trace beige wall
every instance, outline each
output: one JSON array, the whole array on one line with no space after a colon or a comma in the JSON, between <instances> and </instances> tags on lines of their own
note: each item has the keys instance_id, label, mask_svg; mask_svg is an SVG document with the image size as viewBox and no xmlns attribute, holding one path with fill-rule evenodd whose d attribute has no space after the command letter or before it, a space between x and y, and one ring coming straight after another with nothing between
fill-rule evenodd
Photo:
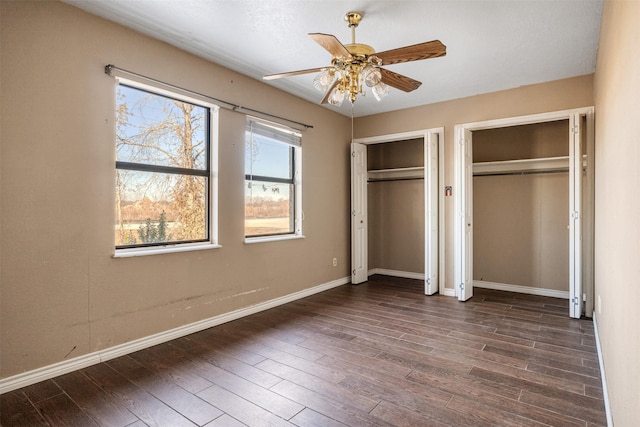
<instances>
[{"instance_id":1,"label":"beige wall","mask_svg":"<svg viewBox=\"0 0 640 427\"><path fill-rule=\"evenodd\" d=\"M507 284L564 291L569 292L569 237L568 222L569 200L569 171L557 173L479 176L474 177L473 188L474 235L473 268L474 279ZM473 162L480 162L568 156L569 152L569 120L473 131Z\"/></svg>"},{"instance_id":2,"label":"beige wall","mask_svg":"<svg viewBox=\"0 0 640 427\"><path fill-rule=\"evenodd\" d=\"M445 130L445 142L444 157L445 181L443 185L453 185L454 173L454 125L510 117L583 107L593 105L593 75L587 75L578 77L465 98L412 108L379 115L374 115L355 119L355 137L360 138L433 128L443 126ZM453 226L454 204L453 197L445 197L445 228L443 233L445 242L445 287L453 291ZM419 90L428 90L427 86Z\"/></svg>"},{"instance_id":3,"label":"beige wall","mask_svg":"<svg viewBox=\"0 0 640 427\"><path fill-rule=\"evenodd\" d=\"M640 32L637 27L640 20L640 1L606 1L604 7L595 79L596 131L596 153L595 272L596 316L613 419L616 426L638 425L638 411L640 407L640 332L640 312L637 307L640 300L640 285L637 280L640 275L640 105Z\"/></svg>"},{"instance_id":4,"label":"beige wall","mask_svg":"<svg viewBox=\"0 0 640 427\"><path fill-rule=\"evenodd\" d=\"M41 367L349 276L349 119L119 26L58 2L2 2L1 7L1 226L2 240L0 288L1 359L0 376L4 378ZM218 98L314 125L313 129L303 132L303 175L304 239L247 245L243 243L244 116L227 110L220 110L219 224L221 249L130 258L112 259L114 248L114 79L104 74L104 65L111 64ZM338 267L332 267L332 257L338 258Z\"/></svg>"},{"instance_id":5,"label":"beige wall","mask_svg":"<svg viewBox=\"0 0 640 427\"><path fill-rule=\"evenodd\" d=\"M569 194L569 173L555 174L499 176L479 176L474 178L474 232L473 273L476 280L569 292L569 232L568 228Z\"/></svg>"}]
</instances>

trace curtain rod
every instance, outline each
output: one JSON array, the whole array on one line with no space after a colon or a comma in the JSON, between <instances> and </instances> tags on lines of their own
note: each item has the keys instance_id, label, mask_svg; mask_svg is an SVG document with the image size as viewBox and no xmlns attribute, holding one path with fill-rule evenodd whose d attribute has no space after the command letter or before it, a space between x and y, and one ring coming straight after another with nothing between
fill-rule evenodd
<instances>
[{"instance_id":1,"label":"curtain rod","mask_svg":"<svg viewBox=\"0 0 640 427\"><path fill-rule=\"evenodd\" d=\"M252 108L246 107L227 101L223 100L178 86L145 76L123 69L111 64L107 64L104 69L106 75L113 76L113 70L142 79L169 87L181 91L209 99L218 103L226 104L228 109L238 112L242 111L284 121L304 127L306 129L312 129L314 125L311 125L296 121L279 116L257 110Z\"/></svg>"}]
</instances>

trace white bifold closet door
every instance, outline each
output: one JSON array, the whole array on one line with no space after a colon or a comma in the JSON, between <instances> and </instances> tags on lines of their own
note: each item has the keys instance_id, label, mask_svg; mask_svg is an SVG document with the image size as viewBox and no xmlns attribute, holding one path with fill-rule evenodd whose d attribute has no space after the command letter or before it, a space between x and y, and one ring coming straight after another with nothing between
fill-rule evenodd
<instances>
[{"instance_id":1,"label":"white bifold closet door","mask_svg":"<svg viewBox=\"0 0 640 427\"><path fill-rule=\"evenodd\" d=\"M424 138L424 161L425 229L425 264L424 268L425 294L430 295L439 292L441 287L440 278L441 247L440 242L441 213L440 198L442 196L441 185L442 176L440 167L443 143L443 128L381 136L361 139L351 143L351 278L354 285L368 280L368 214L367 183L368 179L367 160L367 146L373 144Z\"/></svg>"},{"instance_id":2,"label":"white bifold closet door","mask_svg":"<svg viewBox=\"0 0 640 427\"><path fill-rule=\"evenodd\" d=\"M593 109L590 107L585 109L541 114L516 118L504 119L456 126L455 165L455 192L454 253L455 264L454 273L454 283L456 287L456 296L463 301L469 299L473 294L473 187L472 130L479 130L565 119L569 119L569 223L570 238L569 247L569 265L570 317L581 318L583 305L582 270L583 266L582 241L583 237L582 224L583 213L582 200L582 185L583 159L582 146L586 124L593 128ZM590 145L593 135L589 134L586 139ZM593 162L592 158L587 161Z\"/></svg>"},{"instance_id":3,"label":"white bifold closet door","mask_svg":"<svg viewBox=\"0 0 640 427\"><path fill-rule=\"evenodd\" d=\"M354 285L368 280L368 240L367 179L367 149L366 145L357 143L351 143L351 250L352 254L351 267L351 280Z\"/></svg>"}]
</instances>

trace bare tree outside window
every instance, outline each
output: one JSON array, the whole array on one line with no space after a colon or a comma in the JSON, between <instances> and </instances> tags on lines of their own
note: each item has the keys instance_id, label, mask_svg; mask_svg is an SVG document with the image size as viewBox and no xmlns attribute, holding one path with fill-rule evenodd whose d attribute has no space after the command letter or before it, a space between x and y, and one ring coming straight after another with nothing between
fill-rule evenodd
<instances>
[{"instance_id":1,"label":"bare tree outside window","mask_svg":"<svg viewBox=\"0 0 640 427\"><path fill-rule=\"evenodd\" d=\"M200 241L208 239L209 148L209 108L160 95L137 88L121 84L117 88L116 117L116 208L115 239L117 248Z\"/></svg>"}]
</instances>

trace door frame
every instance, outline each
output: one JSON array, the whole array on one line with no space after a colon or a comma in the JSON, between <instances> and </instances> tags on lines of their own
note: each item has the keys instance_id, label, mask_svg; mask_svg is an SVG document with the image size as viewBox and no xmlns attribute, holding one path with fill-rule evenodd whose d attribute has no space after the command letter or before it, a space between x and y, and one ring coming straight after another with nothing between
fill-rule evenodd
<instances>
[{"instance_id":1,"label":"door frame","mask_svg":"<svg viewBox=\"0 0 640 427\"><path fill-rule=\"evenodd\" d=\"M586 153L593 154L594 138L594 106L581 108L462 124L455 125L454 130L455 145L454 166L455 181L454 260L454 281L457 297L461 300L465 300L472 295L472 282L465 281L466 276L472 275L472 265L473 247L468 247L464 240L466 228L472 227L472 208L465 205L473 191L472 182L472 167L465 162L465 152L471 148L472 141L465 137L470 131L490 129L563 120L569 120L570 174L570 205L568 214L570 227L570 316L576 318L581 316L583 302L586 302L587 312L592 303L593 274L583 274L584 248L593 248L593 234L589 229L584 230L581 224L584 216L593 218L593 205L583 209L581 197L583 192L574 189L581 189L582 173L581 132L586 132ZM587 161L587 176L592 175L594 160L590 157ZM587 195L593 192L591 182L587 178L585 191ZM584 116L586 122L582 129L580 124ZM583 275L586 280L583 287Z\"/></svg>"},{"instance_id":2,"label":"door frame","mask_svg":"<svg viewBox=\"0 0 640 427\"><path fill-rule=\"evenodd\" d=\"M430 270L427 261L428 252L427 247L429 228L428 213L433 211L434 207L429 205L431 198L427 197L427 188L425 184L425 275L424 279L425 285L425 294L432 294L436 292L445 293L445 274L444 261L445 257L444 220L444 127L427 129L382 135L372 137L358 138L353 139L352 143L367 145L423 138L424 144L424 155L425 177L427 172L426 168L429 161L428 156L430 152L429 144L435 134L438 139L437 147L438 151L437 158L438 177L436 202L438 215L437 232L437 242L438 254L437 269L438 285L435 289L427 280L427 274ZM358 204L353 201L354 191L352 187L351 229L354 230L354 206ZM352 239L352 267L359 253ZM352 166L351 175L351 182L354 183L354 171ZM366 228L368 233L368 224L365 224ZM353 148L351 151L353 157Z\"/></svg>"}]
</instances>

